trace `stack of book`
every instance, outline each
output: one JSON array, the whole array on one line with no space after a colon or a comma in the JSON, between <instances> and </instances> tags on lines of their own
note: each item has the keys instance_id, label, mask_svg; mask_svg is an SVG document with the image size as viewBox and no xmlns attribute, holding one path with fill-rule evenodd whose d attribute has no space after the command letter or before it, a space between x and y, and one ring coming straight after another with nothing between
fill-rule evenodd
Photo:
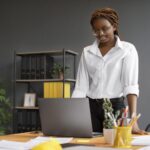
<instances>
[{"instance_id":1,"label":"stack of book","mask_svg":"<svg viewBox=\"0 0 150 150\"><path fill-rule=\"evenodd\" d=\"M17 125L17 132L25 132L32 131L36 131L41 129L40 118L38 110L27 110L27 109L25 110L21 109L17 111L17 116L18 120Z\"/></svg>"},{"instance_id":2,"label":"stack of book","mask_svg":"<svg viewBox=\"0 0 150 150\"><path fill-rule=\"evenodd\" d=\"M64 82L66 83L60 82L44 82L44 98L63 98L63 92L64 94L64 98L70 98L70 91L71 87L70 89L71 86L69 82ZM63 87L63 83L64 85L64 90Z\"/></svg>"},{"instance_id":3,"label":"stack of book","mask_svg":"<svg viewBox=\"0 0 150 150\"><path fill-rule=\"evenodd\" d=\"M54 59L50 55L46 55L42 54L44 55L26 55L22 56L21 63L21 79L48 79L52 78L51 72L52 72L53 65Z\"/></svg>"}]
</instances>

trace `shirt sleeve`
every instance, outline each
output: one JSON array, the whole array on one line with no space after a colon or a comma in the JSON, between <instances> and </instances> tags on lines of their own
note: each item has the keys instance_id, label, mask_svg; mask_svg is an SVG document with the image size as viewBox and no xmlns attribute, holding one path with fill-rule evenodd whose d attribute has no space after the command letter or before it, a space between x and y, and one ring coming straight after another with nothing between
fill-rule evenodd
<instances>
[{"instance_id":1,"label":"shirt sleeve","mask_svg":"<svg viewBox=\"0 0 150 150\"><path fill-rule=\"evenodd\" d=\"M72 97L77 98L87 97L86 96L87 92L89 88L89 76L87 68L85 58L85 54L83 50L83 53L82 53L78 69L76 83L75 88L73 92Z\"/></svg>"},{"instance_id":2,"label":"shirt sleeve","mask_svg":"<svg viewBox=\"0 0 150 150\"><path fill-rule=\"evenodd\" d=\"M138 54L136 49L133 45L130 49L130 50L126 57L124 58L123 63L122 74L123 78L122 78L124 90L123 89L124 96L127 96L129 94L134 94L138 96L139 96L139 88L138 81L139 67Z\"/></svg>"}]
</instances>

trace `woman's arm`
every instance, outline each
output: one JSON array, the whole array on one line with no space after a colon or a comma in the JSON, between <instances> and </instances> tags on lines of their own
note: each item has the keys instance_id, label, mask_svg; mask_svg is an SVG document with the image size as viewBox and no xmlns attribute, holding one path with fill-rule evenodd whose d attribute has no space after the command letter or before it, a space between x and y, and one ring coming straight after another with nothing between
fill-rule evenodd
<instances>
[{"instance_id":1,"label":"woman's arm","mask_svg":"<svg viewBox=\"0 0 150 150\"><path fill-rule=\"evenodd\" d=\"M139 95L139 90L138 79L139 69L138 54L134 45L130 45L129 47L129 51L126 57L124 58L122 72L122 81L124 88L124 96L128 98L127 99L129 107L130 117L131 117L134 112L136 116L137 114L137 99ZM133 127L132 132L138 134L143 134L146 132L139 128L138 123L135 123Z\"/></svg>"},{"instance_id":2,"label":"woman's arm","mask_svg":"<svg viewBox=\"0 0 150 150\"><path fill-rule=\"evenodd\" d=\"M134 94L129 94L128 96L127 94L127 99L129 107L130 117L131 117L133 113L136 115L137 115L137 96ZM145 131L140 129L137 122L136 122L133 127L132 132L132 133L137 134L147 134Z\"/></svg>"},{"instance_id":3,"label":"woman's arm","mask_svg":"<svg viewBox=\"0 0 150 150\"><path fill-rule=\"evenodd\" d=\"M75 98L86 97L87 92L89 88L89 76L88 72L85 58L86 56L85 57L84 51L83 51L81 56L79 65L77 75L76 83L75 88L73 92L72 97Z\"/></svg>"}]
</instances>

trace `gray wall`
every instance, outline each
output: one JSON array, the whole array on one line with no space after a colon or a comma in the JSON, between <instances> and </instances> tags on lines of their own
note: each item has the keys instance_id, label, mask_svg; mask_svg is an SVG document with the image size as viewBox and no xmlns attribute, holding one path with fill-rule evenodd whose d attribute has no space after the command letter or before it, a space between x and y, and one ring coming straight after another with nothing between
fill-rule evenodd
<instances>
[{"instance_id":1,"label":"gray wall","mask_svg":"<svg viewBox=\"0 0 150 150\"><path fill-rule=\"evenodd\" d=\"M150 61L149 57L150 53L149 49L150 19L150 12L149 8L150 4L150 1L146 0L123 0L64 0L0 0L0 80L5 86L7 90L8 95L12 100L12 74L13 50L20 51L36 51L54 49L63 49L61 48L71 49L77 51L81 53L83 47L92 43L94 39L91 33L91 28L89 22L92 11L97 8L107 6L112 7L118 11L120 18L120 35L121 39L134 43L137 48L139 54L140 62L140 74L139 78L140 88L140 96L138 102L138 112L142 112L142 116L140 120L140 124L142 128L145 128L146 124L150 122L150 119L148 115L150 111L149 107L150 105L150 97L149 93L150 85L150 79L149 81L150 71L149 67L150 65Z\"/></svg>"}]
</instances>

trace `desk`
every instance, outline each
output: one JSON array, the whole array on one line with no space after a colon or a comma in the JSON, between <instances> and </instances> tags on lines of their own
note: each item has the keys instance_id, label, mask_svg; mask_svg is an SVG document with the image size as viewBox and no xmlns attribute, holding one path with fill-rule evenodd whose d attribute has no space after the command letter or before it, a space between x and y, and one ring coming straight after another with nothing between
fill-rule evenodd
<instances>
[{"instance_id":1,"label":"desk","mask_svg":"<svg viewBox=\"0 0 150 150\"><path fill-rule=\"evenodd\" d=\"M25 133L13 134L2 136L0 136L0 140L7 140L14 141L23 142L27 142L27 141L37 137L38 136L43 136L42 133L28 132ZM74 138L71 142L71 143L82 144L89 144L94 145L98 147L111 147L110 145L106 144L103 137L97 137L93 138ZM135 147L135 146L131 149L136 150L137 150L141 147Z\"/></svg>"}]
</instances>

